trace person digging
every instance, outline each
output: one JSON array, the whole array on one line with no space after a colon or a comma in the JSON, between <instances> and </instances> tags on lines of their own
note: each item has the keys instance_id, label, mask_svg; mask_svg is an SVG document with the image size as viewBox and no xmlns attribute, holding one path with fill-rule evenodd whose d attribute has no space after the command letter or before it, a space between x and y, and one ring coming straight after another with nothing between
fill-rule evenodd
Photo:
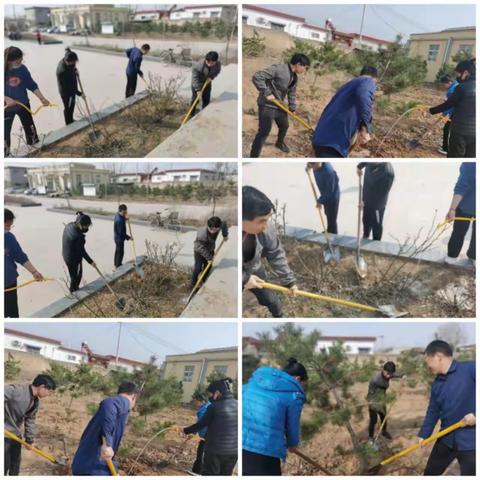
<instances>
[{"instance_id":1,"label":"person digging","mask_svg":"<svg viewBox=\"0 0 480 480\"><path fill-rule=\"evenodd\" d=\"M138 387L133 382L124 382L119 385L117 395L105 399L101 402L97 411L88 424L83 433L72 463L72 475L107 476L111 474L106 461L112 461L117 471L117 466L114 458L119 448L130 413L135 406L139 391Z\"/></svg>"},{"instance_id":2,"label":"person digging","mask_svg":"<svg viewBox=\"0 0 480 480\"><path fill-rule=\"evenodd\" d=\"M115 214L114 221L114 238L115 246L114 263L115 269L119 268L122 264L124 256L124 247L125 241L134 240L127 233L127 229L126 224L128 216L128 210L126 204L120 204L118 210L119 211Z\"/></svg>"},{"instance_id":3,"label":"person digging","mask_svg":"<svg viewBox=\"0 0 480 480\"><path fill-rule=\"evenodd\" d=\"M17 264L22 265L26 270L30 272L35 280L40 281L43 279L43 275L36 269L22 249L15 236L11 231L15 218L14 214L11 210L4 208L4 290L4 316L10 318L19 318L17 281L18 275Z\"/></svg>"},{"instance_id":4,"label":"person digging","mask_svg":"<svg viewBox=\"0 0 480 480\"><path fill-rule=\"evenodd\" d=\"M70 281L69 292L73 293L79 290L83 272L82 263L84 258L91 266L95 268L96 264L86 251L85 247L86 241L86 234L92 224L90 216L86 215L81 212L77 212L76 220L67 224L64 229L62 240L62 255L70 276Z\"/></svg>"},{"instance_id":5,"label":"person digging","mask_svg":"<svg viewBox=\"0 0 480 480\"><path fill-rule=\"evenodd\" d=\"M388 162L362 162L357 165L357 174L360 178L365 170L362 194L363 210L362 218L363 228L363 238L368 239L372 235L373 240L381 241L383 233L383 220L389 194L393 184L395 176L392 164Z\"/></svg>"},{"instance_id":6,"label":"person digging","mask_svg":"<svg viewBox=\"0 0 480 480\"><path fill-rule=\"evenodd\" d=\"M195 461L192 467L192 473L199 475L201 475L203 464L205 441L208 429L208 427L206 427L199 431L198 432L198 436L201 438L198 443ZM204 416L211 404L211 403L208 399L206 394L202 393L196 393L192 396L192 400L197 410L196 412L197 420L200 421Z\"/></svg>"},{"instance_id":7,"label":"person digging","mask_svg":"<svg viewBox=\"0 0 480 480\"><path fill-rule=\"evenodd\" d=\"M125 96L127 98L134 95L136 91L137 86L137 82L138 76L144 79L144 75L141 69L142 59L143 61L143 56L148 54L150 50L150 44L143 44L140 49L137 47L130 48L125 51L126 55L129 60L126 69L127 83Z\"/></svg>"},{"instance_id":8,"label":"person digging","mask_svg":"<svg viewBox=\"0 0 480 480\"><path fill-rule=\"evenodd\" d=\"M221 230L224 239L222 240L227 241L229 232L227 224L222 219L217 216L213 216L208 219L206 227L202 227L198 229L196 238L194 242L194 264L191 282L191 289L195 288L200 274L213 259L215 252L216 241ZM207 274L202 281L206 282Z\"/></svg>"},{"instance_id":9,"label":"person digging","mask_svg":"<svg viewBox=\"0 0 480 480\"><path fill-rule=\"evenodd\" d=\"M424 359L427 366L436 377L432 384L428 408L421 428L418 435L420 444L433 433L439 419L441 423L440 429L443 430L459 421L463 420L464 426L453 431L439 439L435 443L428 459L424 474L426 476L442 475L453 461L457 458L462 476L476 476L476 449L475 445L476 435L476 368L475 361L458 361L453 358L453 349L448 343L442 340L434 340L426 348L424 352Z\"/></svg>"},{"instance_id":10,"label":"person digging","mask_svg":"<svg viewBox=\"0 0 480 480\"><path fill-rule=\"evenodd\" d=\"M382 430L381 432L382 436L389 440L393 439L391 435L387 430L387 423L385 419L387 412L386 397L386 393L390 385L390 380L394 378L403 378L403 376L396 373L396 366L394 362L388 361L383 366L382 370L371 378L368 387L367 399L368 403L369 418L368 433L370 441L373 442L375 437L375 427L379 419Z\"/></svg>"},{"instance_id":11,"label":"person digging","mask_svg":"<svg viewBox=\"0 0 480 480\"><path fill-rule=\"evenodd\" d=\"M281 285L289 288L292 295L295 295L298 289L295 277L288 264L285 252L281 244L274 226L268 223L276 209L266 194L253 187L245 185L242 189L242 283L243 289L252 291L260 305L267 307L273 317L278 318L283 317L281 300L278 293L262 288L267 276L265 268L261 262L264 257L279 280Z\"/></svg>"},{"instance_id":12,"label":"person digging","mask_svg":"<svg viewBox=\"0 0 480 480\"><path fill-rule=\"evenodd\" d=\"M211 51L206 54L205 58L196 64L192 69L191 85L192 97L190 105L192 106L195 102L200 92L202 92L201 97L202 104L201 108L204 109L209 105L211 99L212 81L220 74L221 68L221 63L219 59L219 54L215 51ZM191 113L191 117L195 116L197 109L197 104ZM209 83L204 89L205 82L209 79Z\"/></svg>"},{"instance_id":13,"label":"person digging","mask_svg":"<svg viewBox=\"0 0 480 480\"><path fill-rule=\"evenodd\" d=\"M210 394L211 404L201 419L193 425L181 429L185 435L195 434L207 427L207 432L205 440L205 450L201 475L210 476L231 476L238 459L238 402L231 391L232 379L227 378L211 382L206 391Z\"/></svg>"},{"instance_id":14,"label":"person digging","mask_svg":"<svg viewBox=\"0 0 480 480\"><path fill-rule=\"evenodd\" d=\"M323 111L314 131L312 142L316 158L347 158L354 145L365 146L370 140L374 97L377 86L377 69L372 66L363 66L359 76L348 82L339 89Z\"/></svg>"},{"instance_id":15,"label":"person digging","mask_svg":"<svg viewBox=\"0 0 480 480\"><path fill-rule=\"evenodd\" d=\"M41 400L51 395L56 390L56 384L52 377L48 375L41 374L35 377L31 384L9 384L4 386L4 429L25 440L29 446L29 450L34 444L36 427L35 423ZM21 459L21 451L22 445L15 440L5 437L4 440L4 476L18 476L20 473Z\"/></svg>"},{"instance_id":16,"label":"person digging","mask_svg":"<svg viewBox=\"0 0 480 480\"><path fill-rule=\"evenodd\" d=\"M304 74L310 65L310 60L304 53L294 53L289 63L275 64L263 70L255 72L252 78L252 82L259 93L257 101L259 112L259 124L257 133L251 147L250 158L260 157L263 146L270 133L274 121L278 128L278 135L275 147L285 153L289 153L291 149L285 144L285 139L289 126L288 114L272 102L275 101L283 103L286 97L288 101L288 109L294 113L298 107L296 93L299 74Z\"/></svg>"}]
</instances>

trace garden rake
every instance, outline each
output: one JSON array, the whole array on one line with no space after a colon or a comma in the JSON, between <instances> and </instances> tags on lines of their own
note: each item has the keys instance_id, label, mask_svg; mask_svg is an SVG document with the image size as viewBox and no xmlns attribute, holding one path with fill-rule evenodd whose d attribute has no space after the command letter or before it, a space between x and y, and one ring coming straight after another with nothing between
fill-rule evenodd
<instances>
[{"instance_id":1,"label":"garden rake","mask_svg":"<svg viewBox=\"0 0 480 480\"><path fill-rule=\"evenodd\" d=\"M351 308L358 309L374 313L380 314L386 317L393 318L398 318L407 315L407 312L400 312L392 305L380 305L375 307L337 298L299 290L296 291L296 296L299 296L316 300L320 300L329 303L345 306ZM264 282L261 287L283 293L291 294L291 290L289 288L268 282Z\"/></svg>"},{"instance_id":2,"label":"garden rake","mask_svg":"<svg viewBox=\"0 0 480 480\"><path fill-rule=\"evenodd\" d=\"M364 279L367 275L367 265L365 260L363 256L361 256L361 226L362 204L362 178L363 177L359 176L359 189L358 208L357 231L357 248L356 253L355 264L356 270L360 278Z\"/></svg>"},{"instance_id":3,"label":"garden rake","mask_svg":"<svg viewBox=\"0 0 480 480\"><path fill-rule=\"evenodd\" d=\"M126 304L126 300L124 297L120 297L116 294L107 280L105 276L96 265L94 267L97 272L100 276L101 277L110 293L114 296L116 300L115 305L118 310L123 311L125 308Z\"/></svg>"},{"instance_id":4,"label":"garden rake","mask_svg":"<svg viewBox=\"0 0 480 480\"><path fill-rule=\"evenodd\" d=\"M129 232L130 239L132 243L132 246L134 258L135 274L136 272L137 276L143 279L145 277L145 273L143 269L137 262L137 257L136 253L135 242L132 233L131 224L129 219L127 219L127 221Z\"/></svg>"},{"instance_id":5,"label":"garden rake","mask_svg":"<svg viewBox=\"0 0 480 480\"><path fill-rule=\"evenodd\" d=\"M48 453L30 445L24 440L11 432L5 429L4 430L4 435L9 438L15 441L31 450L35 453L51 462L52 463L59 466L66 466L66 462L62 459L57 459Z\"/></svg>"},{"instance_id":6,"label":"garden rake","mask_svg":"<svg viewBox=\"0 0 480 480\"><path fill-rule=\"evenodd\" d=\"M317 206L317 208L320 218L321 223L323 230L323 234L327 243L327 250L323 250L324 258L325 263L332 261L339 264L340 258L340 251L338 247L333 247L330 240L330 237L327 230L322 212L321 207ZM310 169L307 167L306 172L312 191L315 202L317 202L317 194L313 180L310 173Z\"/></svg>"},{"instance_id":7,"label":"garden rake","mask_svg":"<svg viewBox=\"0 0 480 480\"><path fill-rule=\"evenodd\" d=\"M203 93L207 86L211 83L211 79L207 78L200 91L198 92L196 97L182 121L181 126L182 126L187 122L199 101L202 96Z\"/></svg>"},{"instance_id":8,"label":"garden rake","mask_svg":"<svg viewBox=\"0 0 480 480\"><path fill-rule=\"evenodd\" d=\"M368 471L369 474L374 475L378 474L382 467L389 464L398 459L405 456L421 447L430 443L458 429L467 426L463 419L460 421L433 435L425 439L421 442L414 444L407 448L384 460L378 464L370 468Z\"/></svg>"}]
</instances>

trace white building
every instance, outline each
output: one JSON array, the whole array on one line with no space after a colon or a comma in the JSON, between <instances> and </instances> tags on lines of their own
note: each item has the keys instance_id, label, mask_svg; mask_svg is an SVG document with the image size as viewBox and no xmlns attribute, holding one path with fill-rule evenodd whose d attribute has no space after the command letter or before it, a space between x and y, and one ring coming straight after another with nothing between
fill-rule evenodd
<instances>
[{"instance_id":1,"label":"white building","mask_svg":"<svg viewBox=\"0 0 480 480\"><path fill-rule=\"evenodd\" d=\"M155 23L159 22L163 20L168 20L169 14L168 10L146 10L140 11L134 13L131 17L131 21L137 23L148 23L152 22Z\"/></svg>"},{"instance_id":2,"label":"white building","mask_svg":"<svg viewBox=\"0 0 480 480\"><path fill-rule=\"evenodd\" d=\"M222 19L228 22L232 22L235 18L236 14L236 5L220 5L193 5L175 9L170 12L170 21L181 22L204 21L209 20Z\"/></svg>"},{"instance_id":3,"label":"white building","mask_svg":"<svg viewBox=\"0 0 480 480\"><path fill-rule=\"evenodd\" d=\"M360 40L360 35L355 33L351 34L354 38L353 43L353 47L356 48L365 50L367 49L376 52L381 49L386 47L393 42L391 42L366 35L362 35L361 43Z\"/></svg>"},{"instance_id":4,"label":"white building","mask_svg":"<svg viewBox=\"0 0 480 480\"><path fill-rule=\"evenodd\" d=\"M160 171L152 173L150 180L152 184L159 183L177 183L200 182L211 182L215 180L219 177L223 179L223 173L211 170L199 168L200 169L177 169Z\"/></svg>"},{"instance_id":5,"label":"white building","mask_svg":"<svg viewBox=\"0 0 480 480\"><path fill-rule=\"evenodd\" d=\"M146 175L145 174L135 173L126 173L124 174L116 174L112 179L112 183L119 185L126 185L141 184L144 179Z\"/></svg>"},{"instance_id":6,"label":"white building","mask_svg":"<svg viewBox=\"0 0 480 480\"><path fill-rule=\"evenodd\" d=\"M376 337L358 336L322 336L317 344L316 349L318 351L325 349L328 351L331 347L338 343L342 344L347 354L352 355L371 355L374 353L376 341Z\"/></svg>"},{"instance_id":7,"label":"white building","mask_svg":"<svg viewBox=\"0 0 480 480\"><path fill-rule=\"evenodd\" d=\"M244 4L242 10L242 22L249 26L282 31L294 37L298 37L302 26L306 24L305 18L296 16L249 4Z\"/></svg>"}]
</instances>

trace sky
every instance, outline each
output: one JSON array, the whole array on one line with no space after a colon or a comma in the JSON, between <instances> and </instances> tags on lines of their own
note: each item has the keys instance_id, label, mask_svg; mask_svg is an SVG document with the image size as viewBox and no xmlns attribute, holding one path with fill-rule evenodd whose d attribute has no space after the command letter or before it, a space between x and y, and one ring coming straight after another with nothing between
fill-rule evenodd
<instances>
[{"instance_id":1,"label":"sky","mask_svg":"<svg viewBox=\"0 0 480 480\"><path fill-rule=\"evenodd\" d=\"M432 32L449 28L471 26L475 25L475 6L455 4L450 5L404 5L396 4L390 5L368 4L366 8L363 34L388 40L395 40L397 34L402 34L405 41L411 33ZM362 4L355 5L339 4L334 5L270 4L264 4L263 7L306 18L306 22L323 27L326 19L331 18L337 30L347 33L359 33L363 8Z\"/></svg>"},{"instance_id":2,"label":"sky","mask_svg":"<svg viewBox=\"0 0 480 480\"><path fill-rule=\"evenodd\" d=\"M399 322L379 323L375 322L365 323L364 321L356 323L347 322L325 323L308 323L294 322L303 327L306 333L316 329L326 336L376 336L378 340L376 348L381 349L390 347L399 348L410 348L419 347L424 348L430 341L434 339L434 334L442 323L423 323L419 322L411 323ZM258 332L267 331L271 331L278 323L243 323L243 336L251 336L255 337ZM462 328L465 335L466 344L475 344L475 324L464 322Z\"/></svg>"},{"instance_id":3,"label":"sky","mask_svg":"<svg viewBox=\"0 0 480 480\"><path fill-rule=\"evenodd\" d=\"M139 361L148 361L151 355L156 355L160 363L166 355L192 353L202 349L231 347L237 345L237 325L233 323L180 322L172 323L159 322L151 323L123 322L121 335L119 356ZM47 337L61 341L65 347L79 349L82 341L86 342L95 353L115 355L119 329L119 322L110 323L106 322L84 323L17 322L11 323L6 322L5 327L20 331Z\"/></svg>"}]
</instances>

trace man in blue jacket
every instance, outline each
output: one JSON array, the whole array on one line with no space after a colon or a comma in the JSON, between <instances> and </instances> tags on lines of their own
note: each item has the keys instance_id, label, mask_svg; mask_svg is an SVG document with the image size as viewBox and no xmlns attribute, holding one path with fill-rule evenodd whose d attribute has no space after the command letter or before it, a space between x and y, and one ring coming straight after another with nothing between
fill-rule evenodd
<instances>
[{"instance_id":1,"label":"man in blue jacket","mask_svg":"<svg viewBox=\"0 0 480 480\"><path fill-rule=\"evenodd\" d=\"M204 451L206 435L207 435L208 427L206 427L199 431L198 430L198 435L204 440L199 440L197 449L196 458L192 468L192 472L196 474L200 475L202 471L203 463ZM206 395L201 393L196 393L191 397L197 409L196 415L199 422L204 416L211 404L206 397Z\"/></svg>"},{"instance_id":2,"label":"man in blue jacket","mask_svg":"<svg viewBox=\"0 0 480 480\"><path fill-rule=\"evenodd\" d=\"M449 119L444 123L443 133L443 137L442 146L437 151L443 155L448 155L449 139L451 122L451 118L454 110L452 106L446 110L441 113ZM452 80L449 75L446 75L441 78L441 82L442 86L447 89L446 97L447 99L452 95L459 83L457 80L453 81Z\"/></svg>"},{"instance_id":3,"label":"man in blue jacket","mask_svg":"<svg viewBox=\"0 0 480 480\"><path fill-rule=\"evenodd\" d=\"M447 342L440 340L433 340L425 350L424 355L427 366L436 377L432 385L429 406L422 426L418 435L420 442L432 435L437 422L441 421L441 431L463 419L466 426L452 432L437 440L430 454L424 474L425 476L442 475L455 458L459 462L461 475L475 476L476 464L476 449L475 444L476 434L475 423L476 402L475 398L476 384L476 374L475 361L468 361L460 362L453 359L453 352L451 347Z\"/></svg>"},{"instance_id":4,"label":"man in blue jacket","mask_svg":"<svg viewBox=\"0 0 480 480\"><path fill-rule=\"evenodd\" d=\"M5 208L4 211L4 300L4 316L10 318L19 318L17 288L17 279L18 275L17 264L20 264L30 272L35 280L40 281L44 278L42 275L32 264L16 239L15 235L10 231L13 225L15 217L12 211Z\"/></svg>"},{"instance_id":5,"label":"man in blue jacket","mask_svg":"<svg viewBox=\"0 0 480 480\"><path fill-rule=\"evenodd\" d=\"M143 56L147 54L150 50L150 44L144 44L140 49L136 47L131 48L126 50L125 52L129 60L127 66L126 71L127 79L126 94L126 98L134 95L136 90L137 84L137 76L144 77L141 67Z\"/></svg>"},{"instance_id":6,"label":"man in blue jacket","mask_svg":"<svg viewBox=\"0 0 480 480\"><path fill-rule=\"evenodd\" d=\"M340 197L339 179L337 174L330 162L307 162L307 169L313 169L315 181L320 193L320 195L317 201L317 208L321 209L323 206L327 221L327 233L338 234L338 228L337 221Z\"/></svg>"},{"instance_id":7,"label":"man in blue jacket","mask_svg":"<svg viewBox=\"0 0 480 480\"><path fill-rule=\"evenodd\" d=\"M454 188L454 193L449 210L446 216L446 220L453 221L453 230L448 245L448 253L444 263L455 265L462 248L467 233L471 223L472 229L470 243L467 252L467 256L474 265L476 257L476 221L471 221L473 222L453 220L457 217L476 218L476 162L463 162L460 167L460 174Z\"/></svg>"},{"instance_id":8,"label":"man in blue jacket","mask_svg":"<svg viewBox=\"0 0 480 480\"><path fill-rule=\"evenodd\" d=\"M132 239L127 233L126 225L126 221L128 217L128 210L126 204L121 204L118 209L118 211L115 215L114 222L114 241L116 246L115 250L114 261L115 268L119 268L122 264L124 255L124 242Z\"/></svg>"},{"instance_id":9,"label":"man in blue jacket","mask_svg":"<svg viewBox=\"0 0 480 480\"><path fill-rule=\"evenodd\" d=\"M348 157L350 149L356 144L363 147L370 139L374 96L377 86L377 69L371 66L364 66L359 76L348 82L338 90L322 113L314 132L312 142L316 158Z\"/></svg>"},{"instance_id":10,"label":"man in blue jacket","mask_svg":"<svg viewBox=\"0 0 480 480\"><path fill-rule=\"evenodd\" d=\"M106 461L113 459L119 448L129 415L130 411L134 408L139 390L133 382L124 382L119 386L117 396L107 398L101 402L98 410L88 424L82 435L79 445L72 464L72 475L109 476L110 474ZM117 467L115 460L114 466Z\"/></svg>"}]
</instances>

